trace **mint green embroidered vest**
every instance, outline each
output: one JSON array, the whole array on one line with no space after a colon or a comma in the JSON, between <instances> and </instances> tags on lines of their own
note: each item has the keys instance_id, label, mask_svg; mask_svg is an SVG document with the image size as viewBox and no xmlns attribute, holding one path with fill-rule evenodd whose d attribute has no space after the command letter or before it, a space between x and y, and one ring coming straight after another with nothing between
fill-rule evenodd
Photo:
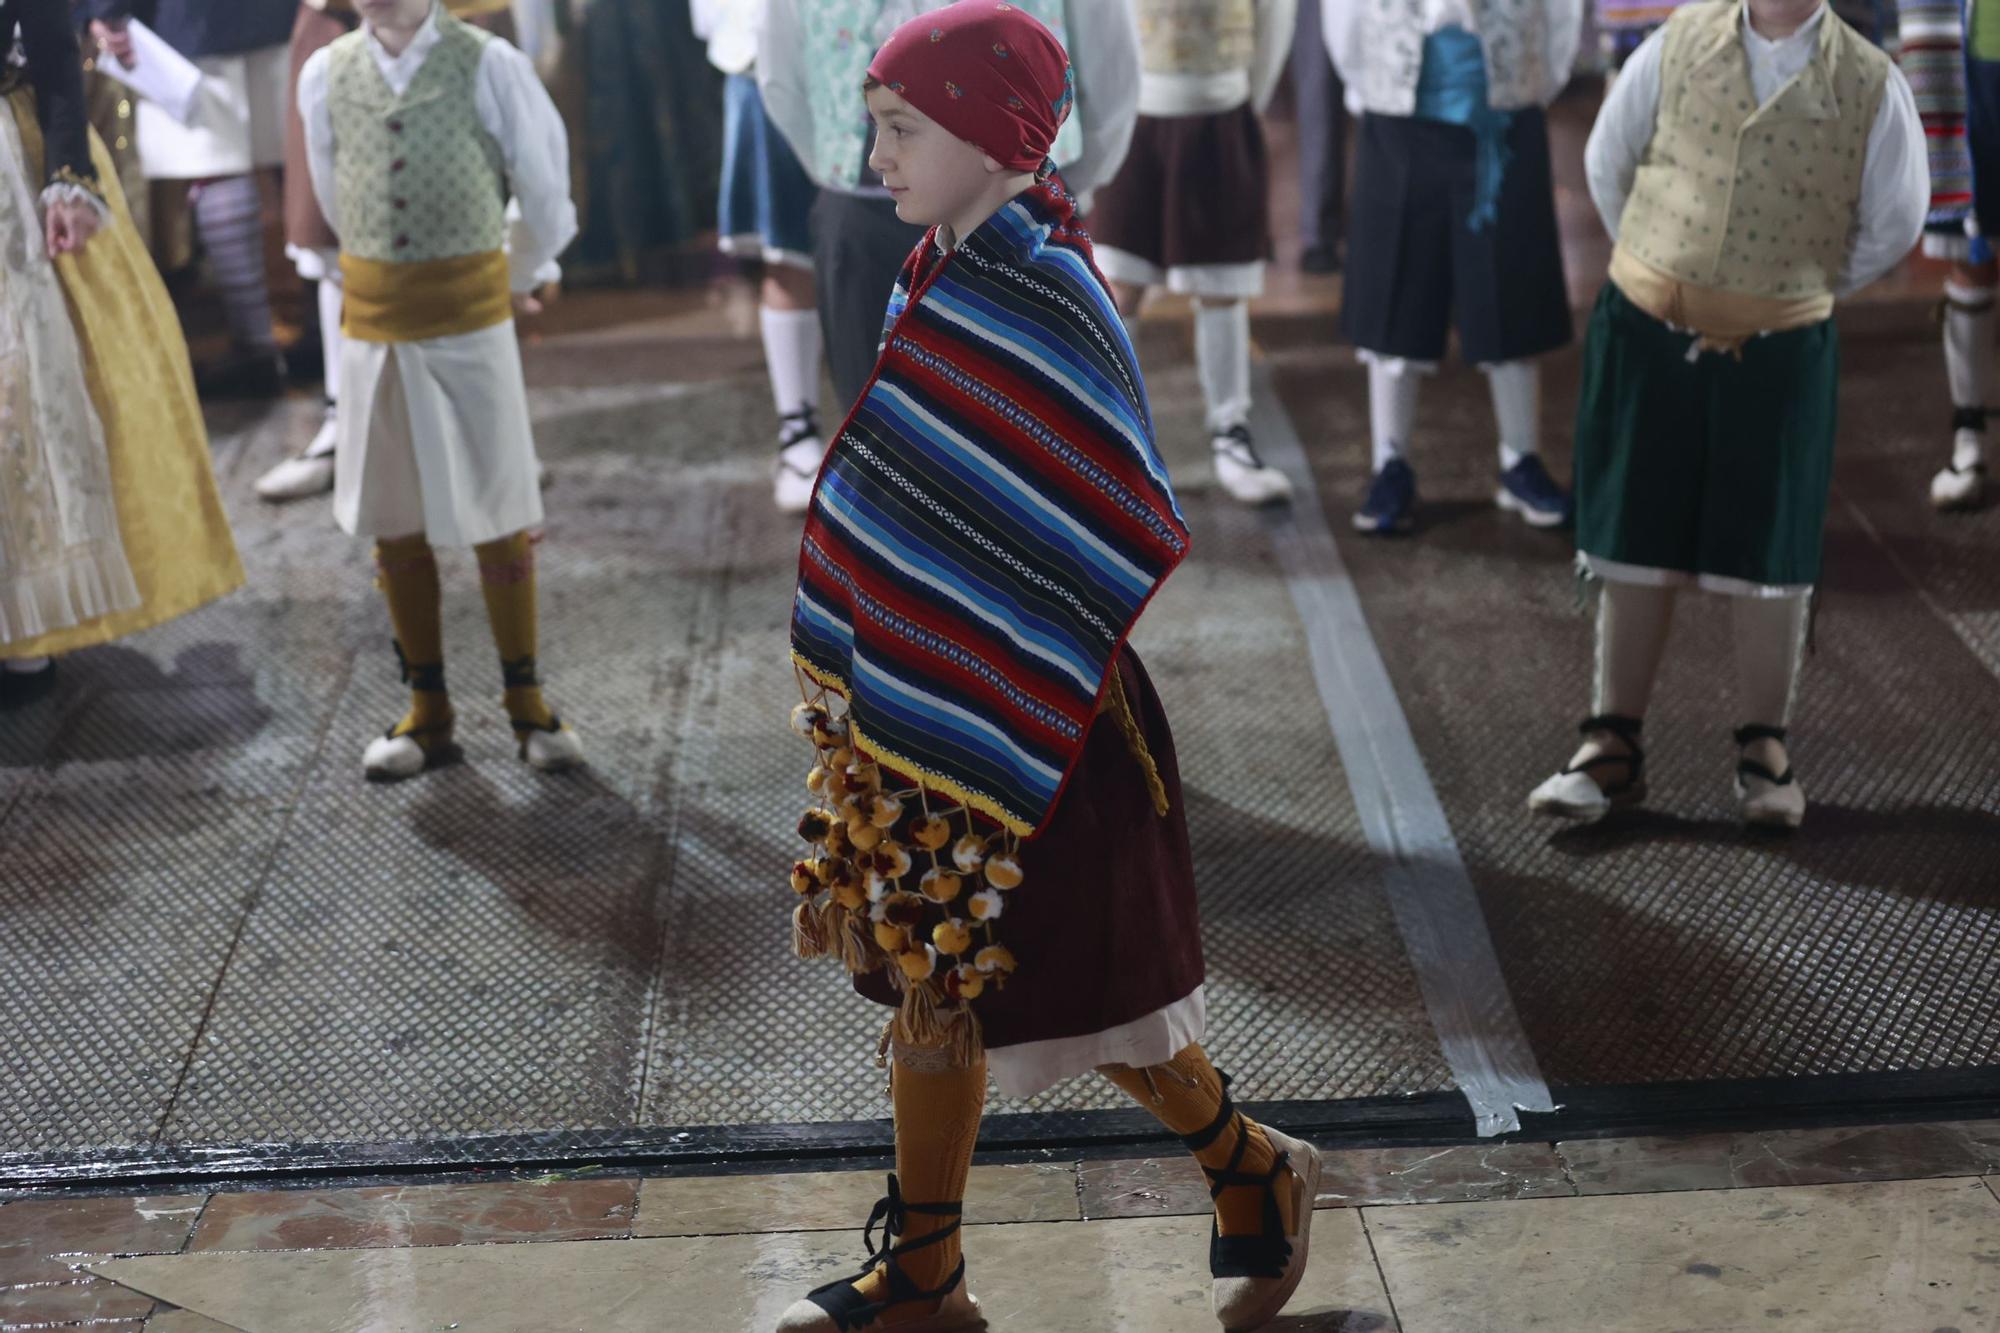
<instances>
[{"instance_id":1,"label":"mint green embroidered vest","mask_svg":"<svg viewBox=\"0 0 2000 1333\"><path fill-rule=\"evenodd\" d=\"M374 261L405 264L500 251L505 247L507 185L501 149L478 120L475 91L477 72L489 35L440 11L436 20L441 37L403 95L398 97L384 79L359 30L339 38L330 46L328 95L334 135L335 173L343 253Z\"/></svg>"}]
</instances>

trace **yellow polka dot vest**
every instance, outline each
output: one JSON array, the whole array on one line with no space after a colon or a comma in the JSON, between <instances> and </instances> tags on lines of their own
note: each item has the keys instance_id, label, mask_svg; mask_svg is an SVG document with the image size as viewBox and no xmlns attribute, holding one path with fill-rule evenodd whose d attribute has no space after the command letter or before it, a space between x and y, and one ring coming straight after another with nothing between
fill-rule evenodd
<instances>
[{"instance_id":1,"label":"yellow polka dot vest","mask_svg":"<svg viewBox=\"0 0 2000 1333\"><path fill-rule=\"evenodd\" d=\"M1740 32L1740 0L1703 0L1678 10L1665 31L1657 122L1620 222L1619 246L1650 266L1685 283L1756 297L1796 299L1831 295L1841 279L1856 222L1868 137L1888 78L1889 59L1829 11L1821 21L1819 47L1811 63L1764 106L1758 106Z\"/></svg>"}]
</instances>

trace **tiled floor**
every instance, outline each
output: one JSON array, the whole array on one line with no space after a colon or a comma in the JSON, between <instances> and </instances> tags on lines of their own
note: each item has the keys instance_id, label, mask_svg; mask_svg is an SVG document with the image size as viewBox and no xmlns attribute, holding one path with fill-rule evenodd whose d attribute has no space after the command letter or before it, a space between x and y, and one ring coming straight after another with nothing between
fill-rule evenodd
<instances>
[{"instance_id":1,"label":"tiled floor","mask_svg":"<svg viewBox=\"0 0 2000 1333\"><path fill-rule=\"evenodd\" d=\"M1296 1333L1680 1333L1750 1329L1837 1333L1995 1333L2000 1323L2000 1120L1658 1138L1331 1150L1306 1282L1276 1328ZM650 1333L762 1333L797 1293L859 1264L858 1228L882 1185L872 1171L642 1178L635 1172L585 1170L544 1177L117 1197L17 1197L0 1205L0 1330L178 1333L416 1333L420 1330L646 1330ZM1006 1333L1192 1333L1213 1328L1205 1295L1206 1195L1184 1158L978 1165L971 1176L965 1249L991 1328Z\"/></svg>"}]
</instances>

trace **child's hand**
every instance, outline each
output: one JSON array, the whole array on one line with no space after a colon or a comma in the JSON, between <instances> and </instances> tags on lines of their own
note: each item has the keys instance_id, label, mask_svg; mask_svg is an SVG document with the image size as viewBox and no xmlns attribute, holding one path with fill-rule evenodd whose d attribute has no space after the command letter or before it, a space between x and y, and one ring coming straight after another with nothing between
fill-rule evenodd
<instances>
[{"instance_id":1,"label":"child's hand","mask_svg":"<svg viewBox=\"0 0 2000 1333\"><path fill-rule=\"evenodd\" d=\"M530 291L514 293L512 298L516 315L528 316L541 314L547 306L553 304L560 296L560 284L550 283Z\"/></svg>"},{"instance_id":2,"label":"child's hand","mask_svg":"<svg viewBox=\"0 0 2000 1333\"><path fill-rule=\"evenodd\" d=\"M136 66L136 55L127 24L122 20L107 22L103 20L91 20L90 31L99 48L113 56L127 70Z\"/></svg>"},{"instance_id":3,"label":"child's hand","mask_svg":"<svg viewBox=\"0 0 2000 1333\"><path fill-rule=\"evenodd\" d=\"M51 257L80 252L99 227L99 215L93 206L85 202L61 200L50 203L45 210L45 242L47 252Z\"/></svg>"}]
</instances>

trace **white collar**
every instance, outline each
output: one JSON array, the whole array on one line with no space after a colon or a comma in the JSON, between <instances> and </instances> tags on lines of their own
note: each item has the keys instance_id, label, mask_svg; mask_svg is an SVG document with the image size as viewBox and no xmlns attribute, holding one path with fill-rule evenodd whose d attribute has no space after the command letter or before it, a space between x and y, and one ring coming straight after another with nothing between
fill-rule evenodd
<instances>
[{"instance_id":1,"label":"white collar","mask_svg":"<svg viewBox=\"0 0 2000 1333\"><path fill-rule=\"evenodd\" d=\"M441 38L438 26L438 6L434 2L429 14L408 45L401 54L392 54L382 43L372 28L364 24L366 38L373 56L384 69L412 69L419 67Z\"/></svg>"},{"instance_id":2,"label":"white collar","mask_svg":"<svg viewBox=\"0 0 2000 1333\"><path fill-rule=\"evenodd\" d=\"M1777 49L1793 45L1808 39L1816 39L1818 31L1828 12L1828 5L1823 2L1814 11L1794 32L1782 38L1768 38L1757 32L1751 24L1748 0L1740 0L1740 21L1746 43L1752 52L1767 54Z\"/></svg>"}]
</instances>

